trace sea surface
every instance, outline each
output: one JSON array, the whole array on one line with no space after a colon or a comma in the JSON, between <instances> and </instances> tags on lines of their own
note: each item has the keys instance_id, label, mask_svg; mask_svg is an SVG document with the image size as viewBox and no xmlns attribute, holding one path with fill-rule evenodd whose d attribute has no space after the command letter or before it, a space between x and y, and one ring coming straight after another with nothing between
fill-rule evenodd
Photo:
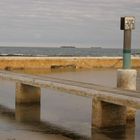
<instances>
[{"instance_id":1,"label":"sea surface","mask_svg":"<svg viewBox=\"0 0 140 140\"><path fill-rule=\"evenodd\" d=\"M92 100L89 98L82 97L60 92L59 91L43 88L41 88L41 106L35 105L29 105L25 106L21 105L15 105L15 83L3 80L0 80L0 136L0 140L29 140L27 139L34 140L140 140L140 112L137 111L135 123L131 123L125 127L121 127L109 129L105 129L101 130L91 127L91 114ZM117 71L113 69L95 69L91 70L73 71L62 72L64 71L49 73L43 73L42 77L48 76L68 79L78 81L90 83L94 83L110 87L116 87ZM137 90L140 91L140 71L138 70L137 86Z\"/></svg>"},{"instance_id":2,"label":"sea surface","mask_svg":"<svg viewBox=\"0 0 140 140\"><path fill-rule=\"evenodd\" d=\"M46 48L40 47L0 47L0 56L122 56L123 51L121 50L123 49L113 48L103 48L97 47L85 48L67 47L67 46L65 47L47 47ZM135 55L140 56L140 49L132 49L132 55Z\"/></svg>"}]
</instances>

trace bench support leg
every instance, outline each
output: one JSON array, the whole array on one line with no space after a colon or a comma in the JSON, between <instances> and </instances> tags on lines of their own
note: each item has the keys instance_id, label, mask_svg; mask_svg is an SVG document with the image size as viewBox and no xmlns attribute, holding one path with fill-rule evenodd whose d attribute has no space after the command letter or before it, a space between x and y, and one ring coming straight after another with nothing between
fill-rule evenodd
<instances>
[{"instance_id":1,"label":"bench support leg","mask_svg":"<svg viewBox=\"0 0 140 140\"><path fill-rule=\"evenodd\" d=\"M31 104L35 103L36 104L40 104L40 95L41 89L39 87L35 87L33 86L20 83L16 83L16 104Z\"/></svg>"},{"instance_id":2,"label":"bench support leg","mask_svg":"<svg viewBox=\"0 0 140 140\"><path fill-rule=\"evenodd\" d=\"M117 126L121 126L126 125L126 107L105 102L95 99L93 99L92 106L92 126L95 126L99 128L113 127Z\"/></svg>"},{"instance_id":3,"label":"bench support leg","mask_svg":"<svg viewBox=\"0 0 140 140\"><path fill-rule=\"evenodd\" d=\"M132 90L136 91L136 85L137 71L133 69L118 69L117 74L117 87L123 89ZM127 108L127 119L128 123L130 121L135 121L135 119L136 109L128 107Z\"/></svg>"}]
</instances>

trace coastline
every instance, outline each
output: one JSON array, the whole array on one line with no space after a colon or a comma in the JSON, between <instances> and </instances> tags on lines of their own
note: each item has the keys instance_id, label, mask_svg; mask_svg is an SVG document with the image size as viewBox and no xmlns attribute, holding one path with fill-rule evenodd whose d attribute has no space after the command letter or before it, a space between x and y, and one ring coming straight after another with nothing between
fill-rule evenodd
<instances>
[{"instance_id":1,"label":"coastline","mask_svg":"<svg viewBox=\"0 0 140 140\"><path fill-rule=\"evenodd\" d=\"M22 57L9 56L7 57L0 57L0 69L5 70L15 70L34 69L48 69L46 70L55 69L83 69L102 68L114 68L114 69L118 68L122 68L122 57L83 57ZM132 57L132 68L140 68L140 57Z\"/></svg>"}]
</instances>

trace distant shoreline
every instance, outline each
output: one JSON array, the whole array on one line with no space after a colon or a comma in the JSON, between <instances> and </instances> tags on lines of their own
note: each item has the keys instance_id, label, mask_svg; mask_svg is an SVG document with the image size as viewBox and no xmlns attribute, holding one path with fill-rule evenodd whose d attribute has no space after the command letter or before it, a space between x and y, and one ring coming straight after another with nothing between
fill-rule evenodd
<instances>
[{"instance_id":1,"label":"distant shoreline","mask_svg":"<svg viewBox=\"0 0 140 140\"><path fill-rule=\"evenodd\" d=\"M74 46L60 46L60 48L77 48Z\"/></svg>"}]
</instances>

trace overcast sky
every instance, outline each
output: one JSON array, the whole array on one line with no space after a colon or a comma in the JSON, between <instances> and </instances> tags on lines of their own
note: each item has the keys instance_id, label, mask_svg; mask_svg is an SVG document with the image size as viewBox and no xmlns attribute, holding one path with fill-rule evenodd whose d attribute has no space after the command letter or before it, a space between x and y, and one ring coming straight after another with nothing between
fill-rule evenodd
<instances>
[{"instance_id":1,"label":"overcast sky","mask_svg":"<svg viewBox=\"0 0 140 140\"><path fill-rule=\"evenodd\" d=\"M47 44L68 45L73 45L89 47L94 46L118 48L122 48L123 31L120 30L120 16L126 16L131 15L136 17L136 28L133 32L133 48L139 48L140 40L140 0L0 0L0 45L6 44L9 45L15 45L13 44L23 45L27 44L39 46L39 44L50 46Z\"/></svg>"}]
</instances>

